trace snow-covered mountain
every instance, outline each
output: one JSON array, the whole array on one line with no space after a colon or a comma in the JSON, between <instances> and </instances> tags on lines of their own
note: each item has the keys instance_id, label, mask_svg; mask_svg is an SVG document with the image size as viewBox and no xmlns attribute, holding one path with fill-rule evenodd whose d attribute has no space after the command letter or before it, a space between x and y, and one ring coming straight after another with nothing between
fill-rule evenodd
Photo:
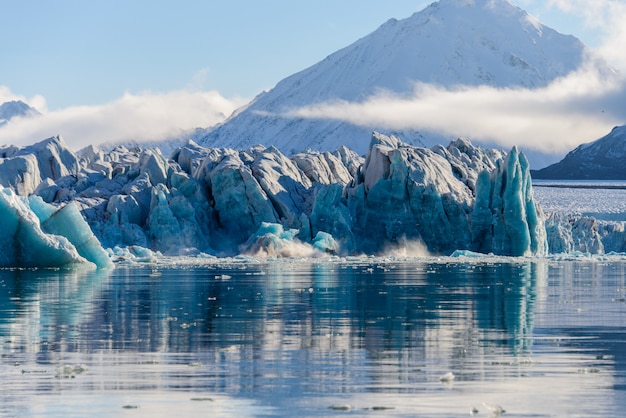
<instances>
[{"instance_id":1,"label":"snow-covered mountain","mask_svg":"<svg viewBox=\"0 0 626 418\"><path fill-rule=\"evenodd\" d=\"M40 115L40 113L34 108L30 106L22 101L10 101L4 103L0 105L0 127L7 123L11 119L15 117L24 117Z\"/></svg>"},{"instance_id":2,"label":"snow-covered mountain","mask_svg":"<svg viewBox=\"0 0 626 418\"><path fill-rule=\"evenodd\" d=\"M371 34L332 54L322 61L281 81L271 90L256 97L253 102L220 125L195 138L201 144L207 146L225 146L242 150L255 144L273 145L288 154L309 148L317 150L334 150L341 144L361 153L366 152L370 130L390 133L382 127L359 127L339 121L302 119L281 116L289 110L307 105L333 100L359 101L381 90L410 95L416 82L432 83L447 87L462 85L486 85L499 87L522 86L531 88L544 86L578 68L584 59L586 48L576 37L563 35L544 25L508 0L440 0L408 18L401 20L391 19ZM441 136L431 136L417 132L401 132L402 139L410 143L431 146L444 140Z\"/></svg>"},{"instance_id":3,"label":"snow-covered mountain","mask_svg":"<svg viewBox=\"0 0 626 418\"><path fill-rule=\"evenodd\" d=\"M540 179L572 179L579 180L583 179L606 180L626 180L626 126L614 127L608 135L593 142L579 146L569 153L562 161L532 173L533 178Z\"/></svg>"}]
</instances>

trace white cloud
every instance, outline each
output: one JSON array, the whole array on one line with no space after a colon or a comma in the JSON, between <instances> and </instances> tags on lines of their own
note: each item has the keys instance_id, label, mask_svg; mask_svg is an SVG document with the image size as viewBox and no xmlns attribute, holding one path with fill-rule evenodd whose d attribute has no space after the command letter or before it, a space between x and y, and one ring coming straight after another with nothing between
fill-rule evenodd
<instances>
[{"instance_id":1,"label":"white cloud","mask_svg":"<svg viewBox=\"0 0 626 418\"><path fill-rule=\"evenodd\" d=\"M412 96L402 96L387 92L378 93L361 102L334 101L307 106L289 111L283 116L341 120L367 127L399 130L414 129L495 142L503 146L521 145L525 148L553 154L564 153L577 145L603 136L615 125L624 124L626 110L623 105L626 101L626 91L623 79L614 78L608 81L591 67L557 80L547 87L533 90L521 88L500 89L486 86L450 89L426 84L417 84Z\"/></svg>"},{"instance_id":2,"label":"white cloud","mask_svg":"<svg viewBox=\"0 0 626 418\"><path fill-rule=\"evenodd\" d=\"M239 99L227 99L216 92L202 92L176 91L165 93L145 93L137 95L127 93L121 98L110 103L94 106L77 106L44 113L41 117L12 119L10 123L0 129L0 143L19 145L27 145L60 134L73 149L79 149L90 144L98 144L131 140L138 141L153 141L175 137L195 128L212 126L222 121L247 100ZM0 87L0 102L6 97L2 94L9 89ZM32 99L25 100L23 100L42 111Z\"/></svg>"}]
</instances>

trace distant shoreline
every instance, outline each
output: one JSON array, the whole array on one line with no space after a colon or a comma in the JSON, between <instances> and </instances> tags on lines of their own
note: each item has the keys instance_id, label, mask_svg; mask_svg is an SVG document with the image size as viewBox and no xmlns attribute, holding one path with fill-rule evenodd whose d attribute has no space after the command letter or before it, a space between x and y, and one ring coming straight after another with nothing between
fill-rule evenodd
<instances>
[{"instance_id":1,"label":"distant shoreline","mask_svg":"<svg viewBox=\"0 0 626 418\"><path fill-rule=\"evenodd\" d=\"M588 184L574 183L569 184L565 183L545 183L545 184L533 182L533 187L558 188L584 189L596 189L619 190L626 190L626 183L613 185L604 183L592 183Z\"/></svg>"}]
</instances>

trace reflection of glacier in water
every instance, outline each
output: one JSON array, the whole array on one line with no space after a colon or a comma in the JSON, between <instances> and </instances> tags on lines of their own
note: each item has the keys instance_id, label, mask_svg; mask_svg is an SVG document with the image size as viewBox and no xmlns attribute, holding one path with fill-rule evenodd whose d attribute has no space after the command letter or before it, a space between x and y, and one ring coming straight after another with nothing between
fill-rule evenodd
<instances>
[{"instance_id":1,"label":"reflection of glacier in water","mask_svg":"<svg viewBox=\"0 0 626 418\"><path fill-rule=\"evenodd\" d=\"M219 416L291 415L295 409L302 416L335 415L347 407L351 413L394 415L458 416L476 408L483 417L490 413L483 403L501 405L508 414L560 416L571 414L605 413L611 416L626 405L624 393L626 359L619 349L625 338L624 262L489 260L465 263L446 258L398 262L391 259L357 258L340 262L240 262L202 266L124 267L105 273L0 271L2 287L0 321L3 386L0 414L61 415L82 410L103 415L120 414L125 407L138 406L142 414L197 413L211 409ZM86 371L59 378L57 370L60 365L85 366ZM449 371L455 379L440 380Z\"/></svg>"}]
</instances>

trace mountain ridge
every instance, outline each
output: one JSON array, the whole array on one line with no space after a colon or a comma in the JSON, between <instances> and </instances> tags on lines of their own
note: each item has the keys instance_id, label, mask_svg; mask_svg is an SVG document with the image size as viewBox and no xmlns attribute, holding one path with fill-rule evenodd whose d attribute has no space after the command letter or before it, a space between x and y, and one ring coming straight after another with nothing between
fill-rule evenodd
<instances>
[{"instance_id":1,"label":"mountain ridge","mask_svg":"<svg viewBox=\"0 0 626 418\"><path fill-rule=\"evenodd\" d=\"M540 170L534 170L530 173L534 179L567 180L626 180L626 167L624 163L626 159L626 126L616 126L605 136L592 142L580 145L566 155L561 161Z\"/></svg>"}]
</instances>

